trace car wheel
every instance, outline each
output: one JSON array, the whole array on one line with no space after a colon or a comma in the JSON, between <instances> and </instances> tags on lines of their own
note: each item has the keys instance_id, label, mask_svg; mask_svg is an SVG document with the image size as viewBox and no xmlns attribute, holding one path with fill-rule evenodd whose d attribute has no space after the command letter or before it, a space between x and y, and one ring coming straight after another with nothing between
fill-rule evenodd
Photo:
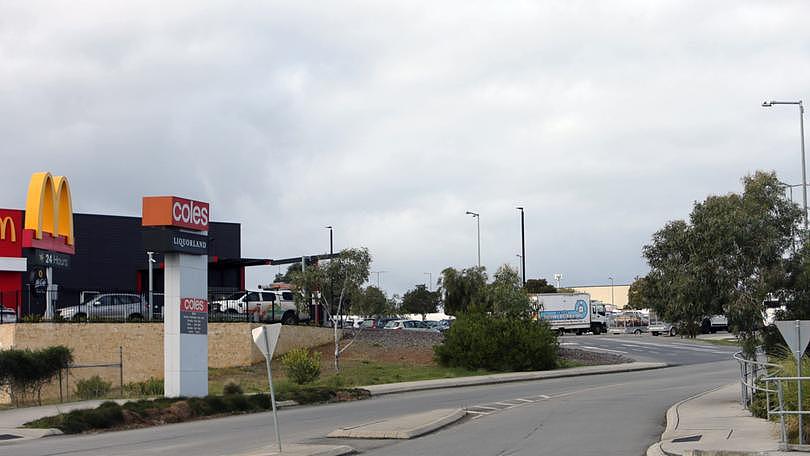
<instances>
[{"instance_id":1,"label":"car wheel","mask_svg":"<svg viewBox=\"0 0 810 456\"><path fill-rule=\"evenodd\" d=\"M600 335L601 333L601 327L597 326L595 327L594 327L592 331L593 335Z\"/></svg>"},{"instance_id":2,"label":"car wheel","mask_svg":"<svg viewBox=\"0 0 810 456\"><path fill-rule=\"evenodd\" d=\"M659 334L659 332L652 332L650 333L654 336L658 336Z\"/></svg>"},{"instance_id":3,"label":"car wheel","mask_svg":"<svg viewBox=\"0 0 810 456\"><path fill-rule=\"evenodd\" d=\"M72 320L78 322L86 322L87 320L87 315L83 313L80 313L73 316Z\"/></svg>"},{"instance_id":4,"label":"car wheel","mask_svg":"<svg viewBox=\"0 0 810 456\"><path fill-rule=\"evenodd\" d=\"M671 328L669 332L669 334L672 338L673 337L677 334L677 332L675 328Z\"/></svg>"},{"instance_id":5,"label":"car wheel","mask_svg":"<svg viewBox=\"0 0 810 456\"><path fill-rule=\"evenodd\" d=\"M298 323L298 319L294 312L292 311L288 311L283 314L281 323L287 325L293 324L297 324Z\"/></svg>"},{"instance_id":6,"label":"car wheel","mask_svg":"<svg viewBox=\"0 0 810 456\"><path fill-rule=\"evenodd\" d=\"M135 314L131 314L128 318L128 321L133 322L142 322L144 319L142 315L138 313L133 313Z\"/></svg>"},{"instance_id":7,"label":"car wheel","mask_svg":"<svg viewBox=\"0 0 810 456\"><path fill-rule=\"evenodd\" d=\"M640 329L635 329L633 333L633 334L638 335L642 334Z\"/></svg>"}]
</instances>

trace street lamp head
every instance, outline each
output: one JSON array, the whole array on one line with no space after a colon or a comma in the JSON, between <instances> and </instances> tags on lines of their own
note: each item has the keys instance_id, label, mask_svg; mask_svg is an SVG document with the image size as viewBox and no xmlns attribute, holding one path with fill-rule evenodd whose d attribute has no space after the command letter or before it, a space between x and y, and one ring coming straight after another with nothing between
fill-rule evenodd
<instances>
[{"instance_id":1,"label":"street lamp head","mask_svg":"<svg viewBox=\"0 0 810 456\"><path fill-rule=\"evenodd\" d=\"M474 212L468 211L465 213L468 215L470 215L474 217L478 217L479 215L479 214Z\"/></svg>"},{"instance_id":2,"label":"street lamp head","mask_svg":"<svg viewBox=\"0 0 810 456\"><path fill-rule=\"evenodd\" d=\"M330 230L334 228L330 225L331 226L325 226L325 229L330 229Z\"/></svg>"},{"instance_id":3,"label":"street lamp head","mask_svg":"<svg viewBox=\"0 0 810 456\"><path fill-rule=\"evenodd\" d=\"M523 211L524 209L524 207L519 207L521 206L515 208L518 210Z\"/></svg>"},{"instance_id":4,"label":"street lamp head","mask_svg":"<svg viewBox=\"0 0 810 456\"><path fill-rule=\"evenodd\" d=\"M764 101L763 101L761 106L764 107L771 107L773 106L773 102L771 101L766 101L768 100Z\"/></svg>"}]
</instances>

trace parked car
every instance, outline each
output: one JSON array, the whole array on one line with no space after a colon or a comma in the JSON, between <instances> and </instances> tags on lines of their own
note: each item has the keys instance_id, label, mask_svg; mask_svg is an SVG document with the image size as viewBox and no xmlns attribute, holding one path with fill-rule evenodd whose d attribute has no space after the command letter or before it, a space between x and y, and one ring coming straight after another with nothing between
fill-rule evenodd
<instances>
[{"instance_id":1,"label":"parked car","mask_svg":"<svg viewBox=\"0 0 810 456\"><path fill-rule=\"evenodd\" d=\"M235 293L221 300L216 300L211 303L212 311L234 316L241 315L246 315L248 319L255 321L270 322L279 321L284 324L294 324L301 320L309 320L309 315L305 312L298 312L294 299L293 292L285 290L248 290Z\"/></svg>"},{"instance_id":2,"label":"parked car","mask_svg":"<svg viewBox=\"0 0 810 456\"><path fill-rule=\"evenodd\" d=\"M148 314L148 303L141 295L124 293L105 293L94 296L84 303L57 309L56 314L67 320L83 321L92 320L110 320L119 321L123 320L136 321L143 320Z\"/></svg>"},{"instance_id":3,"label":"parked car","mask_svg":"<svg viewBox=\"0 0 810 456\"><path fill-rule=\"evenodd\" d=\"M0 324L5 323L17 323L17 315L15 310L8 308L4 307L0 307Z\"/></svg>"},{"instance_id":4,"label":"parked car","mask_svg":"<svg viewBox=\"0 0 810 456\"><path fill-rule=\"evenodd\" d=\"M355 321L353 327L356 328L362 328L366 329L371 328L378 328L377 324L377 320L372 318L368 318L366 319L362 319Z\"/></svg>"},{"instance_id":5,"label":"parked car","mask_svg":"<svg viewBox=\"0 0 810 456\"><path fill-rule=\"evenodd\" d=\"M440 332L444 332L450 329L451 325L452 327L453 320L447 319L439 320L437 328Z\"/></svg>"},{"instance_id":6,"label":"parked car","mask_svg":"<svg viewBox=\"0 0 810 456\"><path fill-rule=\"evenodd\" d=\"M656 321L651 323L649 327L649 331L653 336L657 336L661 334L672 336L675 336L677 333L677 328L671 323L666 322L662 321Z\"/></svg>"},{"instance_id":7,"label":"parked car","mask_svg":"<svg viewBox=\"0 0 810 456\"><path fill-rule=\"evenodd\" d=\"M430 328L423 322L416 320L393 320L386 323L383 329L390 330L408 330L430 332L437 332L438 330Z\"/></svg>"}]
</instances>

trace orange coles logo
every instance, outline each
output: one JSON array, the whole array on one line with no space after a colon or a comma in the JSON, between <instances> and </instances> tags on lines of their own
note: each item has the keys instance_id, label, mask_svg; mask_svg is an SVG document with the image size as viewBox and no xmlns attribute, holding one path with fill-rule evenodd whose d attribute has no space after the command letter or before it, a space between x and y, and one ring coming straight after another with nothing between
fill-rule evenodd
<instances>
[{"instance_id":1,"label":"orange coles logo","mask_svg":"<svg viewBox=\"0 0 810 456\"><path fill-rule=\"evenodd\" d=\"M208 203L171 196L161 196L157 197L143 197L142 226L171 226L201 231L208 231L210 208Z\"/></svg>"},{"instance_id":2,"label":"orange coles logo","mask_svg":"<svg viewBox=\"0 0 810 456\"><path fill-rule=\"evenodd\" d=\"M23 247L37 248L70 254L75 254L72 203L70 189L67 178L63 176L53 176L48 172L39 172L32 175L29 184L25 212L25 220L23 234Z\"/></svg>"}]
</instances>

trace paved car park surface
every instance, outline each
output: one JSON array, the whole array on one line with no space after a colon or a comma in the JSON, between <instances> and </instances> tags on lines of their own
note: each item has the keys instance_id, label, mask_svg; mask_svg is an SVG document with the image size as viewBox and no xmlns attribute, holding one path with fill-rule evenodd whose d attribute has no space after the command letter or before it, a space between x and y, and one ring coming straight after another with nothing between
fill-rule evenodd
<instances>
[{"instance_id":1,"label":"paved car park surface","mask_svg":"<svg viewBox=\"0 0 810 456\"><path fill-rule=\"evenodd\" d=\"M626 335L615 335L595 336L591 335L571 336L560 337L561 346L625 356L640 361L651 361L664 362L675 365L686 364L696 364L730 359L732 354L740 349L730 346L718 345L696 340L683 339L679 337L653 336L649 334L638 335L628 334Z\"/></svg>"}]
</instances>

